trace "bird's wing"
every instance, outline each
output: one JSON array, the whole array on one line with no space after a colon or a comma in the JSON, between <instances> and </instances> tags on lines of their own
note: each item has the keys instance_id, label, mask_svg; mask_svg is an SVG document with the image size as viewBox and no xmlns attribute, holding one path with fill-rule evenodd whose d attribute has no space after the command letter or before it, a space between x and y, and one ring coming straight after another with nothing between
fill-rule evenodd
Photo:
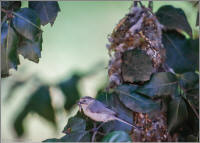
<instances>
[{"instance_id":1,"label":"bird's wing","mask_svg":"<svg viewBox=\"0 0 200 143\"><path fill-rule=\"evenodd\" d=\"M116 115L116 113L110 109L106 107L107 106L102 103L98 101L95 101L95 102L91 104L87 107L88 109L89 110L94 113L106 113L114 115Z\"/></svg>"}]
</instances>

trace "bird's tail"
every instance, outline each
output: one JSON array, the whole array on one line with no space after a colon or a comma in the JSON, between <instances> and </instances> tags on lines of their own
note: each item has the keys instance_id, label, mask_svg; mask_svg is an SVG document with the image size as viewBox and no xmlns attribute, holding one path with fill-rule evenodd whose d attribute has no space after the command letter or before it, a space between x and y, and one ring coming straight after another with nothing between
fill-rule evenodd
<instances>
[{"instance_id":1,"label":"bird's tail","mask_svg":"<svg viewBox=\"0 0 200 143\"><path fill-rule=\"evenodd\" d=\"M131 123L128 122L124 120L117 117L115 117L115 119L128 125L133 127L134 128L135 128L139 129L140 128L136 126L131 124Z\"/></svg>"}]
</instances>

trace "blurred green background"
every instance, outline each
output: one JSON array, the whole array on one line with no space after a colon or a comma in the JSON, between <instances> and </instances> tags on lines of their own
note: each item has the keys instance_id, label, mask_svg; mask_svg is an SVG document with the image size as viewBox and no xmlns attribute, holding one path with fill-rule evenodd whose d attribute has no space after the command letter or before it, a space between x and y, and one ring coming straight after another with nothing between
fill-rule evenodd
<instances>
[{"instance_id":1,"label":"blurred green background","mask_svg":"<svg viewBox=\"0 0 200 143\"><path fill-rule=\"evenodd\" d=\"M12 71L12 76L1 80L1 95L2 99L1 108L1 128L3 141L41 141L50 138L59 137L63 136L62 131L67 122L68 115L71 116L77 109L76 107L73 113L67 113L64 111L59 112L56 119L58 124L58 128L56 132L51 124L36 114L29 114L25 120L25 124L26 132L22 139L17 139L12 126L15 118L18 113L24 105L31 92L34 90L35 86L32 81L30 82L22 88L17 89L14 93L14 97L5 104L4 100L8 94L10 86L15 79L22 79L25 77L34 77L33 75L37 76L42 82L53 84L60 81L64 78L71 76L75 70L77 71L86 72L91 70L95 65L99 66L101 70L96 74L83 79L78 87L83 96L95 96L97 91L107 80L107 70L106 68L109 58L106 46L108 42L107 37L112 31L121 18L123 18L125 14L127 14L132 3L132 1L126 1L122 2L118 1L73 1L66 1L62 2L59 2L61 13L60 11L52 28L49 24L43 27L43 42L42 57L38 65L20 57L21 64L18 68L18 71ZM174 2L170 1L158 1L153 3L154 5L154 11L156 11L160 6L168 4L181 8L185 11L187 18L193 29L193 34L198 36L198 28L195 27L196 20L197 8L193 8L193 5L188 2L178 1ZM52 98L54 103L63 106L62 96L60 96L61 92L54 89L51 90L56 95ZM27 2L23 2L23 7L27 7Z\"/></svg>"}]
</instances>

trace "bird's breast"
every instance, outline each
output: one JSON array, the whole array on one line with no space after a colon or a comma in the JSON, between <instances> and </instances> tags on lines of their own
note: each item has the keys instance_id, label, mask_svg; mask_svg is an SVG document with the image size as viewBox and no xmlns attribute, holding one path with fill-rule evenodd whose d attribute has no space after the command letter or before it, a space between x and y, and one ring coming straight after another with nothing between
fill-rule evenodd
<instances>
[{"instance_id":1,"label":"bird's breast","mask_svg":"<svg viewBox=\"0 0 200 143\"><path fill-rule=\"evenodd\" d=\"M93 120L99 122L107 122L113 120L115 120L114 116L112 114L100 113L95 113L87 110L89 109L82 107L84 114Z\"/></svg>"}]
</instances>

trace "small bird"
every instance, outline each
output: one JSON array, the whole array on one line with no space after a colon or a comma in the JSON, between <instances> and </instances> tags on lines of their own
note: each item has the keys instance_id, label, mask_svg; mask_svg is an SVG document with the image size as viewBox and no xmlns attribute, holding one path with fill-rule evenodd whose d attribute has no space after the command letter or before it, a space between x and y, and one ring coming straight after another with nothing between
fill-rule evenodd
<instances>
[{"instance_id":1,"label":"small bird","mask_svg":"<svg viewBox=\"0 0 200 143\"><path fill-rule=\"evenodd\" d=\"M81 108L83 110L84 114L93 120L99 122L104 122L104 123L109 121L116 120L117 120L124 123L129 125L135 128L139 128L117 117L117 113L110 109L106 107L106 105L95 99L91 97L87 96L86 96L82 98L81 98L77 104L79 105L79 109L81 112Z\"/></svg>"}]
</instances>

